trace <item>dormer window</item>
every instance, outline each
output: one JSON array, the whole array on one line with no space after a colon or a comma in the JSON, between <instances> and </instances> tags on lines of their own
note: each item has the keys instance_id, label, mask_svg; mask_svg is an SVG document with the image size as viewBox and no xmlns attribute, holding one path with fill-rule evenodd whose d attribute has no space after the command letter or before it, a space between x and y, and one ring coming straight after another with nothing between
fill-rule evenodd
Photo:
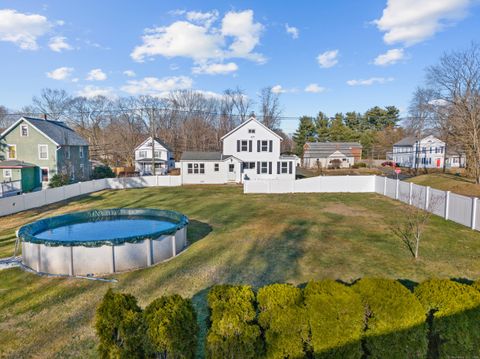
<instances>
[{"instance_id":1,"label":"dormer window","mask_svg":"<svg viewBox=\"0 0 480 359\"><path fill-rule=\"evenodd\" d=\"M248 133L250 134L254 134L255 133L255 129L248 129Z\"/></svg>"},{"instance_id":2,"label":"dormer window","mask_svg":"<svg viewBox=\"0 0 480 359\"><path fill-rule=\"evenodd\" d=\"M21 137L28 137L28 125L24 124L23 123L20 127Z\"/></svg>"}]
</instances>

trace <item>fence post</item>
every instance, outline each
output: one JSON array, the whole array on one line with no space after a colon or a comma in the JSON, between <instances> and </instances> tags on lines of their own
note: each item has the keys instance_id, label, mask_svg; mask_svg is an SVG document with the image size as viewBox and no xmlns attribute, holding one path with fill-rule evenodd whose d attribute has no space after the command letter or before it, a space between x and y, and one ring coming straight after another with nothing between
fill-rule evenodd
<instances>
[{"instance_id":1,"label":"fence post","mask_svg":"<svg viewBox=\"0 0 480 359\"><path fill-rule=\"evenodd\" d=\"M450 191L446 191L445 206L445 212L444 217L447 221L449 218L449 213Z\"/></svg>"},{"instance_id":2,"label":"fence post","mask_svg":"<svg viewBox=\"0 0 480 359\"><path fill-rule=\"evenodd\" d=\"M424 209L427 210L428 210L429 206L430 188L430 186L427 186L426 189L425 196L425 200Z\"/></svg>"},{"instance_id":3,"label":"fence post","mask_svg":"<svg viewBox=\"0 0 480 359\"><path fill-rule=\"evenodd\" d=\"M413 201L412 199L413 193L413 184L411 181L409 184L409 199L408 204L411 205L412 205Z\"/></svg>"},{"instance_id":4,"label":"fence post","mask_svg":"<svg viewBox=\"0 0 480 359\"><path fill-rule=\"evenodd\" d=\"M384 180L384 184L383 195L386 196L387 188L387 178L385 175Z\"/></svg>"},{"instance_id":5,"label":"fence post","mask_svg":"<svg viewBox=\"0 0 480 359\"><path fill-rule=\"evenodd\" d=\"M473 199L472 197L472 212L471 225L471 229L474 230L476 229L476 222L477 206L477 202L478 198L474 197Z\"/></svg>"},{"instance_id":6,"label":"fence post","mask_svg":"<svg viewBox=\"0 0 480 359\"><path fill-rule=\"evenodd\" d=\"M399 179L397 179L396 182L395 197L396 200L400 199L399 198Z\"/></svg>"},{"instance_id":7,"label":"fence post","mask_svg":"<svg viewBox=\"0 0 480 359\"><path fill-rule=\"evenodd\" d=\"M114 250L115 246L113 244L111 247L111 273L115 273L116 268L115 261L115 248Z\"/></svg>"}]
</instances>

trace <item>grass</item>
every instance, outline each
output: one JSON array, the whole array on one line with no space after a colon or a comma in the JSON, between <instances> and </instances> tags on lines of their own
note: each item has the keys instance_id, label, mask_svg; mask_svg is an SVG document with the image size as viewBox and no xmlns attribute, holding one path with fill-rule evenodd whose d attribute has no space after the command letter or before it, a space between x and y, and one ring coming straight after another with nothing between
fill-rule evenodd
<instances>
[{"instance_id":1,"label":"grass","mask_svg":"<svg viewBox=\"0 0 480 359\"><path fill-rule=\"evenodd\" d=\"M0 270L0 357L13 358L31 357L96 357L96 341L92 326L96 307L109 286L134 294L143 307L157 297L167 293L176 293L193 298L204 335L207 312L205 301L206 293L211 286L218 283L246 283L255 286L276 282L304 283L312 279L331 278L349 281L365 276L387 277L419 281L432 277L480 278L480 233L437 217L433 218L423 238L420 251L421 258L416 262L411 259L408 252L391 233L391 226L402 212L403 204L375 194L313 194L243 195L241 186L187 186L178 188L150 188L99 192L70 202L0 218L0 248L3 256L12 254L14 231L21 225L36 219L60 213L92 208L131 207L152 207L179 210L191 218L188 234L191 246L177 258L147 269L114 275L119 283L110 283L62 278L42 277L16 269Z\"/></svg>"},{"instance_id":2,"label":"grass","mask_svg":"<svg viewBox=\"0 0 480 359\"><path fill-rule=\"evenodd\" d=\"M458 176L453 174L443 173L431 173L433 174L428 174L416 176L409 179L406 181L412 182L419 185L429 186L440 190L449 191L462 195L476 197L480 197L480 185L475 184L474 180L463 176Z\"/></svg>"}]
</instances>

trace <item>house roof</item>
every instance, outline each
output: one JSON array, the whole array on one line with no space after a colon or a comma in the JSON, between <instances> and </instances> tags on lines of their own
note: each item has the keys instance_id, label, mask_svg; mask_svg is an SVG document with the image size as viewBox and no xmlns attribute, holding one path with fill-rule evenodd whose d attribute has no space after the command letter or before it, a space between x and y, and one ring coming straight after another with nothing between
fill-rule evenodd
<instances>
[{"instance_id":1,"label":"house roof","mask_svg":"<svg viewBox=\"0 0 480 359\"><path fill-rule=\"evenodd\" d=\"M23 120L30 124L52 141L57 145L85 146L89 145L87 141L63 122L29 117L22 117L3 132L0 137L3 137L16 127Z\"/></svg>"},{"instance_id":2,"label":"house roof","mask_svg":"<svg viewBox=\"0 0 480 359\"><path fill-rule=\"evenodd\" d=\"M191 151L187 151L182 154L180 161L224 161L230 158L235 158L234 156L230 155L223 155L222 152L209 152Z\"/></svg>"},{"instance_id":3,"label":"house roof","mask_svg":"<svg viewBox=\"0 0 480 359\"><path fill-rule=\"evenodd\" d=\"M327 158L339 150L343 154L348 157L353 157L354 155L352 150L357 149L362 150L362 145L357 142L309 142L305 144L304 158L305 157Z\"/></svg>"},{"instance_id":4,"label":"house roof","mask_svg":"<svg viewBox=\"0 0 480 359\"><path fill-rule=\"evenodd\" d=\"M167 145L164 141L157 137L154 137L154 140L157 142L167 150L167 151L172 152L171 148ZM135 149L136 150L142 146L148 141L150 141L152 137L150 135L149 137L145 139L142 143L138 145Z\"/></svg>"},{"instance_id":5,"label":"house roof","mask_svg":"<svg viewBox=\"0 0 480 359\"><path fill-rule=\"evenodd\" d=\"M5 161L0 161L0 168L7 168L5 169L12 168L26 168L37 167L37 165L31 163L23 162L25 161L13 160L7 160Z\"/></svg>"},{"instance_id":6,"label":"house roof","mask_svg":"<svg viewBox=\"0 0 480 359\"><path fill-rule=\"evenodd\" d=\"M399 141L395 143L394 142L394 146L410 146L414 145L418 140L419 142L419 138L412 136L408 136L410 137L406 137Z\"/></svg>"},{"instance_id":7,"label":"house roof","mask_svg":"<svg viewBox=\"0 0 480 359\"><path fill-rule=\"evenodd\" d=\"M238 126L223 136L221 138L222 141L227 137L229 136L244 126L253 121L255 122L277 137L282 141L283 141L283 138L272 130L257 120L256 119L255 117L250 117L249 119Z\"/></svg>"}]
</instances>

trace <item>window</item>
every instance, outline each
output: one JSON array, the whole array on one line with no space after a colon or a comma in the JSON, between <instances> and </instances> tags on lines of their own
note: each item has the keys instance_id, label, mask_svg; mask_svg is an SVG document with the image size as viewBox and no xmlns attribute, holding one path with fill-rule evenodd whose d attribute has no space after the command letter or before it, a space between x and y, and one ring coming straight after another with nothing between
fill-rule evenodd
<instances>
[{"instance_id":1,"label":"window","mask_svg":"<svg viewBox=\"0 0 480 359\"><path fill-rule=\"evenodd\" d=\"M48 168L42 168L41 171L41 178L42 182L48 182L49 180L49 172Z\"/></svg>"},{"instance_id":2,"label":"window","mask_svg":"<svg viewBox=\"0 0 480 359\"><path fill-rule=\"evenodd\" d=\"M81 146L79 148L79 156L80 158L84 158L84 148L85 147Z\"/></svg>"},{"instance_id":3,"label":"window","mask_svg":"<svg viewBox=\"0 0 480 359\"><path fill-rule=\"evenodd\" d=\"M287 174L288 172L288 162L281 162L281 173L283 174Z\"/></svg>"},{"instance_id":4,"label":"window","mask_svg":"<svg viewBox=\"0 0 480 359\"><path fill-rule=\"evenodd\" d=\"M265 174L269 173L268 172L268 162L261 162L260 173Z\"/></svg>"},{"instance_id":5,"label":"window","mask_svg":"<svg viewBox=\"0 0 480 359\"><path fill-rule=\"evenodd\" d=\"M7 179L11 180L12 174L12 170L10 169L3 169L3 175L4 179Z\"/></svg>"},{"instance_id":6,"label":"window","mask_svg":"<svg viewBox=\"0 0 480 359\"><path fill-rule=\"evenodd\" d=\"M261 151L264 152L268 152L268 141L266 140L262 140L261 143Z\"/></svg>"},{"instance_id":7,"label":"window","mask_svg":"<svg viewBox=\"0 0 480 359\"><path fill-rule=\"evenodd\" d=\"M229 164L229 172L234 172L235 166L234 164Z\"/></svg>"},{"instance_id":8,"label":"window","mask_svg":"<svg viewBox=\"0 0 480 359\"><path fill-rule=\"evenodd\" d=\"M248 141L246 140L242 140L241 143L241 151L246 152L248 151Z\"/></svg>"},{"instance_id":9,"label":"window","mask_svg":"<svg viewBox=\"0 0 480 359\"><path fill-rule=\"evenodd\" d=\"M65 148L65 157L66 159L70 159L70 148L71 147L67 146Z\"/></svg>"},{"instance_id":10,"label":"window","mask_svg":"<svg viewBox=\"0 0 480 359\"><path fill-rule=\"evenodd\" d=\"M139 152L139 158L145 158L146 156L146 152L148 151L142 150L140 151Z\"/></svg>"},{"instance_id":11,"label":"window","mask_svg":"<svg viewBox=\"0 0 480 359\"><path fill-rule=\"evenodd\" d=\"M39 144L41 145L38 145L38 158L42 160L47 160L48 158L48 145L43 144Z\"/></svg>"},{"instance_id":12,"label":"window","mask_svg":"<svg viewBox=\"0 0 480 359\"><path fill-rule=\"evenodd\" d=\"M27 137L28 135L28 125L24 124L20 126L20 132L22 137Z\"/></svg>"},{"instance_id":13,"label":"window","mask_svg":"<svg viewBox=\"0 0 480 359\"><path fill-rule=\"evenodd\" d=\"M254 134L255 133L255 129L248 129L248 133L250 134Z\"/></svg>"},{"instance_id":14,"label":"window","mask_svg":"<svg viewBox=\"0 0 480 359\"><path fill-rule=\"evenodd\" d=\"M159 158L160 156L160 151L156 150L155 149L154 154L155 158Z\"/></svg>"},{"instance_id":15,"label":"window","mask_svg":"<svg viewBox=\"0 0 480 359\"><path fill-rule=\"evenodd\" d=\"M200 174L204 174L205 172L205 167L204 163L200 163Z\"/></svg>"},{"instance_id":16,"label":"window","mask_svg":"<svg viewBox=\"0 0 480 359\"><path fill-rule=\"evenodd\" d=\"M205 164L203 163L188 163L187 166L187 170L188 174L204 174L205 172Z\"/></svg>"},{"instance_id":17,"label":"window","mask_svg":"<svg viewBox=\"0 0 480 359\"><path fill-rule=\"evenodd\" d=\"M243 165L243 169L255 169L255 162L244 162Z\"/></svg>"},{"instance_id":18,"label":"window","mask_svg":"<svg viewBox=\"0 0 480 359\"><path fill-rule=\"evenodd\" d=\"M7 155L7 159L16 159L16 145L7 145L8 150Z\"/></svg>"},{"instance_id":19,"label":"window","mask_svg":"<svg viewBox=\"0 0 480 359\"><path fill-rule=\"evenodd\" d=\"M193 172L193 165L192 163L188 163L187 166L187 170L188 174L192 174Z\"/></svg>"},{"instance_id":20,"label":"window","mask_svg":"<svg viewBox=\"0 0 480 359\"><path fill-rule=\"evenodd\" d=\"M219 171L219 165L220 164L216 163L214 165L214 171L217 172Z\"/></svg>"}]
</instances>

